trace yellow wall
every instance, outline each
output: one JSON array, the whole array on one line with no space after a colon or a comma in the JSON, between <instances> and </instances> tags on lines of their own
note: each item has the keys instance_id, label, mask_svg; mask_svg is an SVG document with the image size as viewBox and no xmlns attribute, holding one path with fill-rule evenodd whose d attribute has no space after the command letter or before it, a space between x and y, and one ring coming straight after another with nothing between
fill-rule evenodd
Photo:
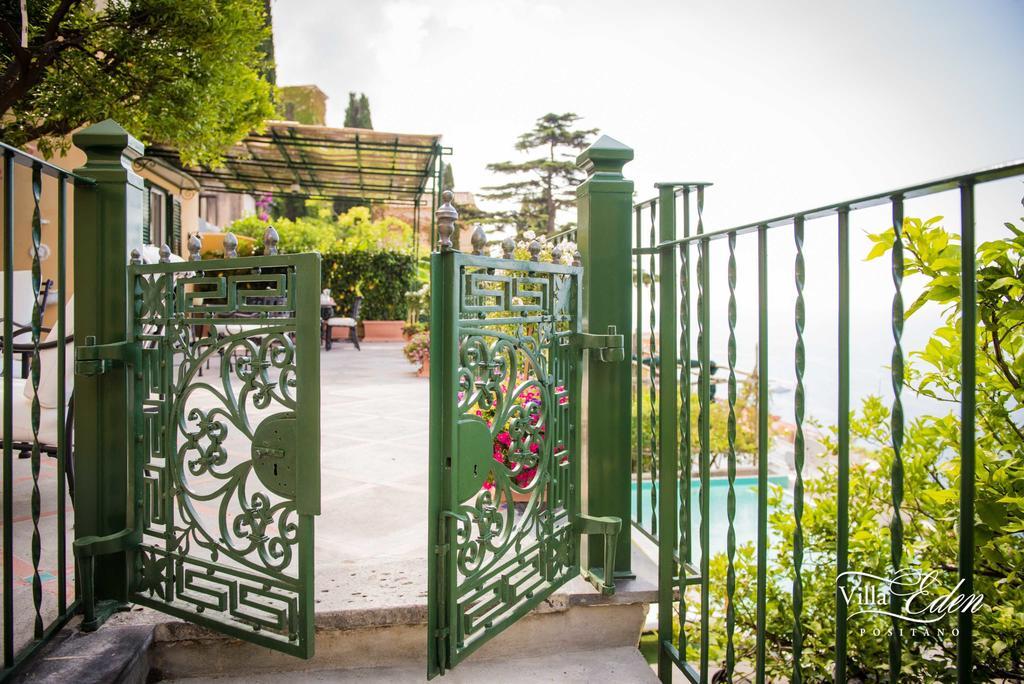
<instances>
[{"instance_id":1,"label":"yellow wall","mask_svg":"<svg viewBox=\"0 0 1024 684\"><path fill-rule=\"evenodd\" d=\"M14 246L13 253L15 270L30 270L32 264L31 251L31 229L34 206L31 185L31 169L15 163L14 212ZM58 268L57 249L57 180L43 174L40 208L43 224L41 230L41 242L50 248L50 257L40 263L42 280L52 279L56 289ZM136 168L136 172L145 179L181 199L182 256L187 257L187 237L198 229L199 192L186 191L170 183L149 170ZM68 186L67 191L67 266L66 274L68 286L64 301L74 290L73 247L74 234L73 217L73 186ZM85 155L77 148L71 147L66 154L46 160L64 169L72 171L85 164ZM56 306L48 306L45 315L45 325L50 325L56 318ZM3 243L0 239L0 269L2 271ZM0 211L4 210L2 193L0 193Z\"/></svg>"}]
</instances>

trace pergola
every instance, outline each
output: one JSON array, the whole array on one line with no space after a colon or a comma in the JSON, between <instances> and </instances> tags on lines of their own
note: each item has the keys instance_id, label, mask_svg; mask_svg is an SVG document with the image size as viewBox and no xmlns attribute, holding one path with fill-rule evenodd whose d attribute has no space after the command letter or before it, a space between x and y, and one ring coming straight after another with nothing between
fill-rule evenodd
<instances>
[{"instance_id":1,"label":"pergola","mask_svg":"<svg viewBox=\"0 0 1024 684\"><path fill-rule=\"evenodd\" d=\"M184 170L210 190L253 195L271 194L313 199L342 200L359 203L413 206L413 230L418 245L420 208L429 192L431 209L437 206L443 172L443 156L452 152L441 144L441 135L406 134L351 128L335 128L284 121L268 121L265 132L251 134L225 152L223 166L183 166L176 150L157 146L149 147L146 155L167 161ZM433 240L434 224L431 212L431 235Z\"/></svg>"}]
</instances>

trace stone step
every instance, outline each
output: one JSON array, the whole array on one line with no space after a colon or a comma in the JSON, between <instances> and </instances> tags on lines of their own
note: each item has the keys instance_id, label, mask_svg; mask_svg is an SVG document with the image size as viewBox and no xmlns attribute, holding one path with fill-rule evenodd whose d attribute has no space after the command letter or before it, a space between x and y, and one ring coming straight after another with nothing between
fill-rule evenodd
<instances>
[{"instance_id":1,"label":"stone step","mask_svg":"<svg viewBox=\"0 0 1024 684\"><path fill-rule=\"evenodd\" d=\"M533 656L529 650L493 659L469 659L437 680L440 684L501 683L516 684L576 683L600 684L654 683L658 681L655 673L635 647L624 646L597 650L572 651ZM287 673L288 684L309 684L323 682L357 682L369 684L385 684L420 683L425 681L425 667L421 664L370 668L350 668ZM244 675L212 678L202 677L177 680L178 684L197 684L204 681L213 684L270 684L282 681L284 677L278 671L255 675Z\"/></svg>"},{"instance_id":2,"label":"stone step","mask_svg":"<svg viewBox=\"0 0 1024 684\"><path fill-rule=\"evenodd\" d=\"M426 605L418 601L403 605L381 605L317 613L316 655L310 660L302 660L233 639L187 623L161 621L156 625L149 659L152 679L179 679L193 677L238 676L265 673L328 671L368 668L411 667L424 674L427 644ZM604 597L579 577L538 606L536 610L480 648L467 662L507 659L509 653L523 653L534 657L555 656L568 652L598 651L625 647L635 651L648 608L655 597L654 586L639 580L621 582L615 596Z\"/></svg>"},{"instance_id":3,"label":"stone step","mask_svg":"<svg viewBox=\"0 0 1024 684\"><path fill-rule=\"evenodd\" d=\"M77 684L143 684L148 681L149 670L148 651L152 643L154 630L146 625L111 626L91 633L82 632L79 626L82 618L76 617L36 654L12 680L18 684L61 682L73 682Z\"/></svg>"}]
</instances>

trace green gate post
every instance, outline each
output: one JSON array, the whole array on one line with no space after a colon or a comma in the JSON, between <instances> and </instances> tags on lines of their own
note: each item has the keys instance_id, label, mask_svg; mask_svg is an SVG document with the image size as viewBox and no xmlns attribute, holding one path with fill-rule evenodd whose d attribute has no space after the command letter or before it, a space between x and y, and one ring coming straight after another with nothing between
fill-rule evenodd
<instances>
[{"instance_id":1,"label":"green gate post","mask_svg":"<svg viewBox=\"0 0 1024 684\"><path fill-rule=\"evenodd\" d=\"M97 181L92 187L76 187L74 202L74 279L76 292L74 313L76 346L92 343L105 344L124 342L129 331L129 296L126 272L130 250L142 245L143 179L131 170L131 160L143 154L144 146L113 120L108 119L74 134L72 142L86 154L87 162L74 173ZM88 376L75 374L74 405L76 538L113 535L127 527L127 521L129 385L123 369L115 367L108 372ZM125 552L95 556L94 597L104 613L127 601L128 571Z\"/></svg>"},{"instance_id":2,"label":"green gate post","mask_svg":"<svg viewBox=\"0 0 1024 684\"><path fill-rule=\"evenodd\" d=\"M589 515L619 517L623 522L617 544L614 578L631 578L631 496L630 415L631 408L632 308L631 239L633 182L622 177L623 166L635 157L632 149L607 136L602 136L577 157L577 163L589 176L577 189L578 230L577 240L584 268L583 283L583 330L601 335L611 327L624 336L624 361L608 363L587 362L585 374L585 428L582 432L587 458L587 506ZM589 543L589 566L598 567L603 565L603 541L595 537Z\"/></svg>"}]
</instances>

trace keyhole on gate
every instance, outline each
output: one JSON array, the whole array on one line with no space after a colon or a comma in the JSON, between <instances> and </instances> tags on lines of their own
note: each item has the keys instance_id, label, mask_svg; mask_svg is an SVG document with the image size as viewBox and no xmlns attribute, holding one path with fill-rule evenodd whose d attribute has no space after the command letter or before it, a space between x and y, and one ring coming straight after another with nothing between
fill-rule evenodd
<instances>
[{"instance_id":1,"label":"keyhole on gate","mask_svg":"<svg viewBox=\"0 0 1024 684\"><path fill-rule=\"evenodd\" d=\"M276 477L278 474L278 464L275 463L273 466L274 474Z\"/></svg>"},{"instance_id":2,"label":"keyhole on gate","mask_svg":"<svg viewBox=\"0 0 1024 684\"><path fill-rule=\"evenodd\" d=\"M478 466L474 464L473 471L474 476L476 476L478 473Z\"/></svg>"}]
</instances>

